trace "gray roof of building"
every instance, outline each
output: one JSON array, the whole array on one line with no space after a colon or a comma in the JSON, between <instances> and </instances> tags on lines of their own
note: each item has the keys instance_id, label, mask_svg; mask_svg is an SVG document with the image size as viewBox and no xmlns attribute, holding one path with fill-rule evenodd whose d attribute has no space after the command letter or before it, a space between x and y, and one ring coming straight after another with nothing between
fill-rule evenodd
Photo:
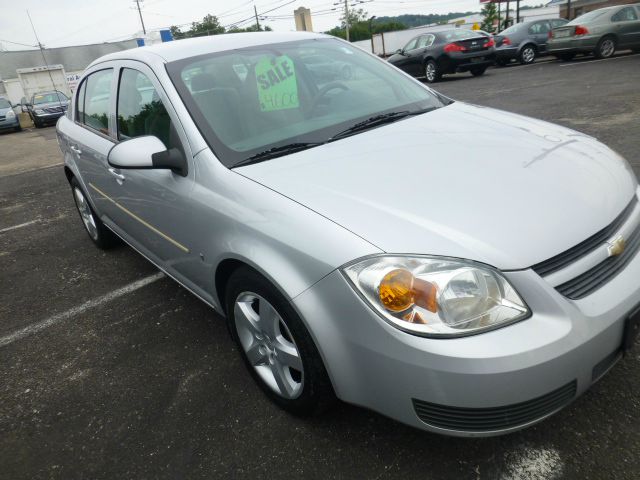
<instances>
[{"instance_id":1,"label":"gray roof of building","mask_svg":"<svg viewBox=\"0 0 640 480\"><path fill-rule=\"evenodd\" d=\"M44 54L48 65L55 65L62 64L66 72L71 72L84 70L94 60L105 55L137 47L136 40L127 40L125 41L75 46L55 48L44 48ZM0 51L0 79L8 79L17 78L16 70L20 68L28 68L41 66L45 64L40 50L20 50L18 51Z\"/></svg>"}]
</instances>

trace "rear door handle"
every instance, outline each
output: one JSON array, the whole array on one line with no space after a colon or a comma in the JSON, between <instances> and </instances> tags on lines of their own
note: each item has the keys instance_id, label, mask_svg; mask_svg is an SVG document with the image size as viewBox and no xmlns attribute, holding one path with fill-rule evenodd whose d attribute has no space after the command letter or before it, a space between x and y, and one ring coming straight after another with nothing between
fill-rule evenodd
<instances>
[{"instance_id":1,"label":"rear door handle","mask_svg":"<svg viewBox=\"0 0 640 480\"><path fill-rule=\"evenodd\" d=\"M78 155L81 155L82 151L77 147L73 145L71 145L70 148L72 151Z\"/></svg>"},{"instance_id":2,"label":"rear door handle","mask_svg":"<svg viewBox=\"0 0 640 480\"><path fill-rule=\"evenodd\" d=\"M125 176L119 173L114 169L112 168L108 168L109 173L115 177L120 184L125 181Z\"/></svg>"}]
</instances>

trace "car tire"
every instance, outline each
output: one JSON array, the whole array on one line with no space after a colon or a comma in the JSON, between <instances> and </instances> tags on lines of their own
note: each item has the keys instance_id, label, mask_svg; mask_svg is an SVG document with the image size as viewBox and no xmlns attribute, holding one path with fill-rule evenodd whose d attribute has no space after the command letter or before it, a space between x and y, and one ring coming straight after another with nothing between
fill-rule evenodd
<instances>
[{"instance_id":1,"label":"car tire","mask_svg":"<svg viewBox=\"0 0 640 480\"><path fill-rule=\"evenodd\" d=\"M34 116L33 121L35 128L42 128L43 126L42 122L41 124Z\"/></svg>"},{"instance_id":2,"label":"car tire","mask_svg":"<svg viewBox=\"0 0 640 480\"><path fill-rule=\"evenodd\" d=\"M302 416L312 415L323 411L335 401L335 396L327 373L319 353L306 327L287 299L264 277L250 267L240 267L231 274L226 287L226 306L228 326L231 334L251 375L268 397L276 404L290 413Z\"/></svg>"},{"instance_id":3,"label":"car tire","mask_svg":"<svg viewBox=\"0 0 640 480\"><path fill-rule=\"evenodd\" d=\"M477 77L482 76L485 72L487 68L488 67L481 67L477 68L474 68L470 69L471 74L475 77Z\"/></svg>"},{"instance_id":4,"label":"car tire","mask_svg":"<svg viewBox=\"0 0 640 480\"><path fill-rule=\"evenodd\" d=\"M613 56L615 52L616 48L616 41L614 37L610 36L605 36L599 41L594 52L595 57L601 59L609 58Z\"/></svg>"},{"instance_id":5,"label":"car tire","mask_svg":"<svg viewBox=\"0 0 640 480\"><path fill-rule=\"evenodd\" d=\"M537 51L535 47L530 44L526 44L521 50L518 57L519 62L524 65L532 64L535 60L537 56Z\"/></svg>"},{"instance_id":6,"label":"car tire","mask_svg":"<svg viewBox=\"0 0 640 480\"><path fill-rule=\"evenodd\" d=\"M99 248L105 250L120 244L120 240L112 231L108 229L95 213L87 198L86 194L75 177L71 177L70 184L75 204L86 231L93 242Z\"/></svg>"},{"instance_id":7,"label":"car tire","mask_svg":"<svg viewBox=\"0 0 640 480\"><path fill-rule=\"evenodd\" d=\"M431 59L426 62L425 67L425 78L428 83L434 83L440 81L442 77L442 71L435 61L435 60Z\"/></svg>"},{"instance_id":8,"label":"car tire","mask_svg":"<svg viewBox=\"0 0 640 480\"><path fill-rule=\"evenodd\" d=\"M555 56L561 61L565 62L573 60L575 56L575 53L562 53L564 54L559 54Z\"/></svg>"}]
</instances>

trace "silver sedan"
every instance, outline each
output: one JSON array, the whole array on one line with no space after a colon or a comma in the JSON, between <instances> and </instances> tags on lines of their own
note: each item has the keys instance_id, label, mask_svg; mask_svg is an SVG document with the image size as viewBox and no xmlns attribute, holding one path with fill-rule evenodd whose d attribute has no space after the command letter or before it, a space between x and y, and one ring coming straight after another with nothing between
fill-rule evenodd
<instances>
[{"instance_id":1,"label":"silver sedan","mask_svg":"<svg viewBox=\"0 0 640 480\"><path fill-rule=\"evenodd\" d=\"M300 414L316 413L336 398L371 409L418 428L451 435L498 435L533 424L561 409L590 387L633 345L640 318L640 188L626 161L594 138L555 125L509 113L451 101L378 58L338 39L310 33L245 33L179 41L111 54L94 61L84 73L67 115L56 125L65 169L82 222L94 244L103 249L123 240L226 318L250 372L267 395L284 409ZM350 67L351 76L338 79L309 68L309 58L320 56Z\"/></svg>"}]
</instances>

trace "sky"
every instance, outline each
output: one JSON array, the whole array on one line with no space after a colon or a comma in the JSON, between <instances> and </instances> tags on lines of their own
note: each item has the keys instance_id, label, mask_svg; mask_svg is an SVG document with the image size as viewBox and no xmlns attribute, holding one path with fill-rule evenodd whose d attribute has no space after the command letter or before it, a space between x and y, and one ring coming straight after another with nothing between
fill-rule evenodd
<instances>
[{"instance_id":1,"label":"sky","mask_svg":"<svg viewBox=\"0 0 640 480\"><path fill-rule=\"evenodd\" d=\"M0 0L0 44L6 51L33 47L37 43L27 15L28 9L40 40L46 48L115 41L138 36L142 29L134 0ZM223 25L229 26L239 22L241 27L251 24L254 4L260 14L269 11L262 23L277 31L294 31L293 10L301 6L311 9L314 30L318 32L325 31L338 24L344 3L334 7L336 0L141 0L144 21L148 30L185 24L200 20L207 14L217 15ZM445 13L459 11L480 11L479 0L369 0L364 3L357 3L363 0L350 0L351 8L363 8L369 15L392 16L408 13L416 14ZM523 0L520 5L539 4L540 0Z\"/></svg>"}]
</instances>

